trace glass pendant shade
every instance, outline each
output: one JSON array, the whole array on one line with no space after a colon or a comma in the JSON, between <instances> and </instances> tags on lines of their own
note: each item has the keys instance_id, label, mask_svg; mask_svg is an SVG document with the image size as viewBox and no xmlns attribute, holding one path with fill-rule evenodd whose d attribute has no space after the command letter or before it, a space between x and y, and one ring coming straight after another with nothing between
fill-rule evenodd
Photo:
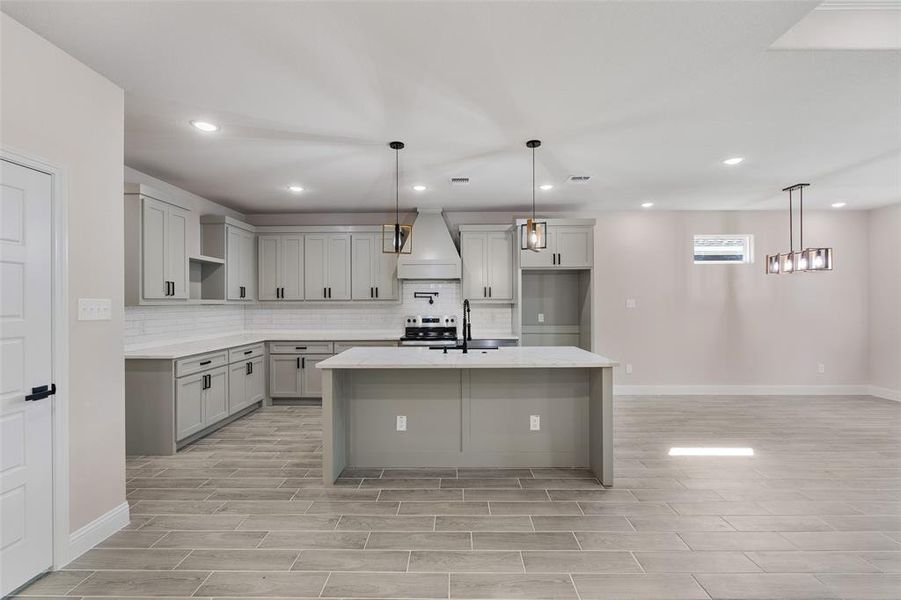
<instances>
[{"instance_id":1,"label":"glass pendant shade","mask_svg":"<svg viewBox=\"0 0 901 600\"><path fill-rule=\"evenodd\" d=\"M528 219L526 224L521 225L521 230L520 234L522 250L531 250L536 252L547 248L547 234L546 236L547 223Z\"/></svg>"},{"instance_id":2,"label":"glass pendant shade","mask_svg":"<svg viewBox=\"0 0 901 600\"><path fill-rule=\"evenodd\" d=\"M804 251L806 258L807 270L812 271L821 271L832 270L832 248L809 248Z\"/></svg>"},{"instance_id":3,"label":"glass pendant shade","mask_svg":"<svg viewBox=\"0 0 901 600\"><path fill-rule=\"evenodd\" d=\"M792 261L792 254L788 253L783 254L779 254L779 272L782 274L789 274L793 272L794 265Z\"/></svg>"},{"instance_id":4,"label":"glass pendant shade","mask_svg":"<svg viewBox=\"0 0 901 600\"><path fill-rule=\"evenodd\" d=\"M802 272L806 271L808 267L808 263L805 251L796 251L789 254L792 265L792 272Z\"/></svg>"},{"instance_id":5,"label":"glass pendant shade","mask_svg":"<svg viewBox=\"0 0 901 600\"><path fill-rule=\"evenodd\" d=\"M780 263L778 254L774 254L772 255L766 255L766 274L780 274Z\"/></svg>"},{"instance_id":6,"label":"glass pendant shade","mask_svg":"<svg viewBox=\"0 0 901 600\"><path fill-rule=\"evenodd\" d=\"M395 223L393 224L383 224L383 253L408 254L412 253L412 225Z\"/></svg>"}]
</instances>

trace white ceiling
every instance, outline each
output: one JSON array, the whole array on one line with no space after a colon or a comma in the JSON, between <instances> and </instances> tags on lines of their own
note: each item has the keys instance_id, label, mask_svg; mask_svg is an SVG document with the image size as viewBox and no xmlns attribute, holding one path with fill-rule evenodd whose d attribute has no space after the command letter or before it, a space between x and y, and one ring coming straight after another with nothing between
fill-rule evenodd
<instances>
[{"instance_id":1,"label":"white ceiling","mask_svg":"<svg viewBox=\"0 0 901 600\"><path fill-rule=\"evenodd\" d=\"M843 200L853 209L901 201L901 53L894 51L769 51L770 46L818 4L810 1L631 2L21 2L5 0L3 10L126 89L126 164L244 212L381 210L393 206L393 155L388 140L404 140L402 206L441 206L448 210L521 209L530 201L530 157L523 143L534 136L545 141L538 155L538 182L556 184L550 192L538 192L539 208L633 208L649 200L661 209L750 209L784 207L781 187L803 180L814 184L805 198L812 208ZM217 134L200 134L187 123L199 117L222 125ZM564 183L573 173L594 176L589 186ZM469 188L450 187L451 176L470 176ZM738 167L724 167L720 161L734 155L748 158ZM308 190L295 196L284 189L293 182ZM427 185L426 193L410 192L413 182Z\"/></svg>"}]
</instances>

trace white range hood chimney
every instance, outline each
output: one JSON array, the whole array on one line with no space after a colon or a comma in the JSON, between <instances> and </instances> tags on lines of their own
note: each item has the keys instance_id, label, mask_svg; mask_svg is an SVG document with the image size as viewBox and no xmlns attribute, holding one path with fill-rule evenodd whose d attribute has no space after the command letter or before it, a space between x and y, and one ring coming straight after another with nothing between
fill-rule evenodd
<instances>
[{"instance_id":1,"label":"white range hood chimney","mask_svg":"<svg viewBox=\"0 0 901 600\"><path fill-rule=\"evenodd\" d=\"M398 278L425 280L431 279L448 280L461 279L461 259L440 209L417 209L418 216L414 222L412 235L407 244L412 243L412 252L408 254L400 254L398 258Z\"/></svg>"}]
</instances>

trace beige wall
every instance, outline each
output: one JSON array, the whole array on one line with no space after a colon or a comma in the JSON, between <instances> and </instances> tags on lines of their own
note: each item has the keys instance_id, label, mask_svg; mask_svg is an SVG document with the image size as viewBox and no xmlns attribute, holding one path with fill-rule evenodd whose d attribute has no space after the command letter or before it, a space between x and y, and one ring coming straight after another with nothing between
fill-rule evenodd
<instances>
[{"instance_id":1,"label":"beige wall","mask_svg":"<svg viewBox=\"0 0 901 600\"><path fill-rule=\"evenodd\" d=\"M870 384L893 394L896 399L901 400L901 203L869 212L869 258L868 262L870 282L869 309L869 332Z\"/></svg>"},{"instance_id":2,"label":"beige wall","mask_svg":"<svg viewBox=\"0 0 901 600\"><path fill-rule=\"evenodd\" d=\"M780 211L679 212L605 212L597 215L595 270L595 350L633 365L631 376L621 367L615 375L618 385L864 385L868 383L867 259L868 215L863 211L811 211L805 214L806 244L834 246L835 262L834 272L769 276L764 274L764 254L787 249L787 213ZM692 236L697 233L754 234L756 263L749 265L694 265L691 258ZM637 300L636 309L625 309L627 297ZM824 364L826 373L818 374L818 362Z\"/></svg>"},{"instance_id":3,"label":"beige wall","mask_svg":"<svg viewBox=\"0 0 901 600\"><path fill-rule=\"evenodd\" d=\"M163 194L166 198L178 201L190 209L187 233L187 252L189 256L201 254L200 247L200 216L213 214L230 216L237 219L244 220L245 216L236 211L211 201L130 167L124 166L124 182L144 184L154 188Z\"/></svg>"},{"instance_id":4,"label":"beige wall","mask_svg":"<svg viewBox=\"0 0 901 600\"><path fill-rule=\"evenodd\" d=\"M123 323L123 217L122 203L123 125L124 114L122 90L4 14L0 16L0 54L2 77L0 96L0 145L65 168L68 182L68 255L69 355L61 358L68 361L70 381L66 397L69 405L70 531L76 530L124 502L124 410ZM81 297L112 299L111 321L77 322L77 299Z\"/></svg>"}]
</instances>

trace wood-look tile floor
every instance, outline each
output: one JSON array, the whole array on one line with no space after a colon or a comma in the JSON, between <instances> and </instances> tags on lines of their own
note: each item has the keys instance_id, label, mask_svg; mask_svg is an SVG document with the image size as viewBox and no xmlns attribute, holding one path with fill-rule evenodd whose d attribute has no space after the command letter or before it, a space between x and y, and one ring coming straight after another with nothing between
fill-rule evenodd
<instances>
[{"instance_id":1,"label":"wood-look tile floor","mask_svg":"<svg viewBox=\"0 0 901 600\"><path fill-rule=\"evenodd\" d=\"M865 397L726 397L616 398L616 486L605 490L585 471L574 469L364 469L346 472L336 488L323 488L320 479L320 410L316 407L274 407L257 411L171 457L132 457L128 459L127 488L132 524L68 566L35 582L22 595L85 597L192 597L539 599L899 599L901 589L901 404ZM754 448L754 457L669 457L670 446L746 446Z\"/></svg>"}]
</instances>

